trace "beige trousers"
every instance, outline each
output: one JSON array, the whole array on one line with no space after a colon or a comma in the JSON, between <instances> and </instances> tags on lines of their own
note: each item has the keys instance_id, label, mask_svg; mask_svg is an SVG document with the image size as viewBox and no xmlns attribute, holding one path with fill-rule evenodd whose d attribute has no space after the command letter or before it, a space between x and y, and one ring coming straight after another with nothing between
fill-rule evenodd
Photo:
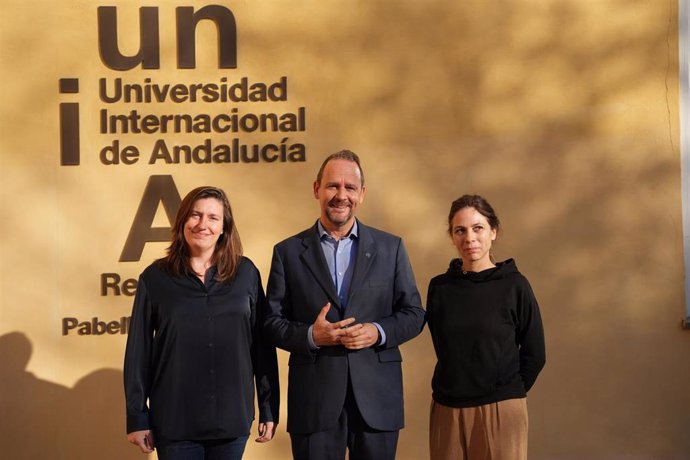
<instances>
[{"instance_id":1,"label":"beige trousers","mask_svg":"<svg viewBox=\"0 0 690 460\"><path fill-rule=\"evenodd\" d=\"M432 400L429 439L431 460L527 460L528 420L526 397L468 408L455 408L444 406Z\"/></svg>"}]
</instances>

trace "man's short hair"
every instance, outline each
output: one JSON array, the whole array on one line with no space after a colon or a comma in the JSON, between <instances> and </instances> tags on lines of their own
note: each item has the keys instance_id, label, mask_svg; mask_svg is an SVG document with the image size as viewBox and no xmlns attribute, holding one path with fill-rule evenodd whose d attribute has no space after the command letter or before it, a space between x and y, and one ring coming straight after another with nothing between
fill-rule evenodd
<instances>
[{"instance_id":1,"label":"man's short hair","mask_svg":"<svg viewBox=\"0 0 690 460\"><path fill-rule=\"evenodd\" d=\"M365 185L364 184L364 174L360 162L358 155L353 152L349 150L344 149L334 153L328 156L323 162L317 174L316 182L320 184L323 176L323 172L327 163L332 160L344 160L354 162L357 166L359 170L360 174L361 182L361 186Z\"/></svg>"}]
</instances>

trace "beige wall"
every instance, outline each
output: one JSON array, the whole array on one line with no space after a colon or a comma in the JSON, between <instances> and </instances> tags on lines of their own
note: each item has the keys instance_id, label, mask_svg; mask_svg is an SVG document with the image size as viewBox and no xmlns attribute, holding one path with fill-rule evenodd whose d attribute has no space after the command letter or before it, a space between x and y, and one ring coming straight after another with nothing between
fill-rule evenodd
<instances>
[{"instance_id":1,"label":"beige wall","mask_svg":"<svg viewBox=\"0 0 690 460\"><path fill-rule=\"evenodd\" d=\"M205 182L223 187L231 197L246 251L267 277L272 244L312 223L319 211L309 189L322 156L346 146L362 155L369 189L360 215L365 222L404 236L423 297L430 277L444 270L454 251L443 231L449 202L464 192L482 193L494 204L505 227L497 246L498 259L515 257L539 297L547 335L547 365L529 397L531 459L682 459L689 450L690 333L679 328L684 313L678 119L677 6L673 1L319 1L224 1L237 17L238 68L218 70L211 30L200 30L197 41L206 44L194 70L176 70L174 55L174 8L199 2L148 2L160 8L162 57L160 70L117 72L104 67L98 56L96 10L103 3L87 0L21 2L9 0L0 17L0 211L0 351L2 370L0 444L11 459L51 453L47 458L121 459L142 457L125 443L120 365L126 336L62 336L62 317L115 319L129 314L132 298L99 295L99 274L112 271L133 278L166 248L162 243L148 244L140 262L117 262L149 175L171 174L181 194ZM191 82L217 81L221 76L269 82L288 76L290 97L284 103L244 105L246 111L283 111L306 107L307 131L289 136L307 147L306 163L265 164L104 166L97 152L113 138L97 133L98 79L119 77L130 81ZM433 352L427 331L404 347L407 426L400 436L399 459L425 459ZM82 164L59 167L59 102L80 103ZM112 1L132 33L121 36L123 51L134 51L138 43L137 1ZM289 458L289 440L283 425L277 439L265 446L248 445L247 459ZM221 105L148 105L149 111L219 111ZM57 94L58 78L80 78L79 95ZM145 150L157 136L118 136ZM244 142L259 143L282 135L245 135ZM170 135L167 140L193 143L200 136ZM113 104L112 110L131 110L127 104ZM286 355L281 355L282 377L286 375Z\"/></svg>"}]
</instances>

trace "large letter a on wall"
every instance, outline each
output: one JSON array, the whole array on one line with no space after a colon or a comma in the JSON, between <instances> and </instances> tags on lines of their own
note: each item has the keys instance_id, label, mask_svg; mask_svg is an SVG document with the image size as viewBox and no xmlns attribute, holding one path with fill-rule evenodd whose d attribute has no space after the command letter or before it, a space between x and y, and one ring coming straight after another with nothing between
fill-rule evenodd
<instances>
[{"instance_id":1,"label":"large letter a on wall","mask_svg":"<svg viewBox=\"0 0 690 460\"><path fill-rule=\"evenodd\" d=\"M141 201L119 260L121 262L139 261L146 242L166 242L170 240L170 227L152 227L159 203L162 203L169 221L173 222L181 202L181 198L171 175L154 175L149 178Z\"/></svg>"}]
</instances>

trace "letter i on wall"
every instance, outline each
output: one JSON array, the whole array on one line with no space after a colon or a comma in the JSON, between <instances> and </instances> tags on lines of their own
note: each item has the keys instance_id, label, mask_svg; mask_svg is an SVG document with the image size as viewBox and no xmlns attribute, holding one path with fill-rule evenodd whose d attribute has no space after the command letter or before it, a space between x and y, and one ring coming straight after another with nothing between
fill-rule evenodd
<instances>
[{"instance_id":1,"label":"letter i on wall","mask_svg":"<svg viewBox=\"0 0 690 460\"><path fill-rule=\"evenodd\" d=\"M60 162L61 166L70 166L79 165L80 161L79 115L79 104L74 102L65 102L60 104ZM61 78L59 81L59 92L62 94L75 94L79 92L79 81L75 78Z\"/></svg>"}]
</instances>

